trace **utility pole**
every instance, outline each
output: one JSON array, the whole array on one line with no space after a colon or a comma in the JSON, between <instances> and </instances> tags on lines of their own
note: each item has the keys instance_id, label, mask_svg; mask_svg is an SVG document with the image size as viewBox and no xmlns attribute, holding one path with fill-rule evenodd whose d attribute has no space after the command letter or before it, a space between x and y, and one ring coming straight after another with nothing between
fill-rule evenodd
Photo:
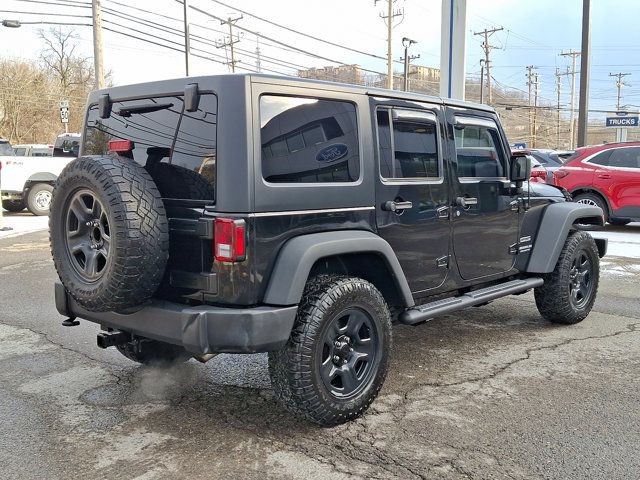
<instances>
[{"instance_id":1,"label":"utility pole","mask_svg":"<svg viewBox=\"0 0 640 480\"><path fill-rule=\"evenodd\" d=\"M572 65L571 70L566 73L571 76L570 110L570 137L569 148L574 150L575 146L575 109L575 83L576 67L576 63L577 57L581 55L581 52L571 50L568 52L563 52L559 55L564 57L571 56L572 58Z\"/></svg>"},{"instance_id":2,"label":"utility pole","mask_svg":"<svg viewBox=\"0 0 640 480\"><path fill-rule=\"evenodd\" d=\"M561 79L562 75L559 68L556 68L556 72L555 74L556 78L557 100L557 106L556 129L556 148L560 148L560 130L561 110L560 112L561 106L561 90L562 84Z\"/></svg>"},{"instance_id":3,"label":"utility pole","mask_svg":"<svg viewBox=\"0 0 640 480\"><path fill-rule=\"evenodd\" d=\"M583 0L582 31L581 56L580 79L580 91L578 121L578 137L577 142L578 146L585 146L587 142L588 118L589 83L590 43L590 14L591 0Z\"/></svg>"},{"instance_id":4,"label":"utility pole","mask_svg":"<svg viewBox=\"0 0 640 480\"><path fill-rule=\"evenodd\" d=\"M481 59L480 62L481 69L480 74L480 94L479 103L484 103L484 67L485 59Z\"/></svg>"},{"instance_id":5,"label":"utility pole","mask_svg":"<svg viewBox=\"0 0 640 480\"><path fill-rule=\"evenodd\" d=\"M400 59L404 61L404 91L409 91L409 77L410 61L421 57L417 55L408 56L408 50L411 45L418 42L403 36L402 43L404 50L404 58Z\"/></svg>"},{"instance_id":6,"label":"utility pole","mask_svg":"<svg viewBox=\"0 0 640 480\"><path fill-rule=\"evenodd\" d=\"M101 7L100 0L92 0L92 14L93 36L94 58L94 65L95 87L96 89L100 89L104 88L103 50L102 35L102 28Z\"/></svg>"},{"instance_id":7,"label":"utility pole","mask_svg":"<svg viewBox=\"0 0 640 480\"><path fill-rule=\"evenodd\" d=\"M615 77L617 78L616 82L617 92L616 113L617 112L621 111L621 90L623 86L629 86L621 80L625 77L631 74L629 73L624 73L620 72L615 74L609 73L609 77ZM626 141L626 129L620 128L616 128L616 142L621 142Z\"/></svg>"},{"instance_id":8,"label":"utility pole","mask_svg":"<svg viewBox=\"0 0 640 480\"><path fill-rule=\"evenodd\" d=\"M188 0L183 0L183 5L184 13L183 11L184 31L185 59L185 75L189 77L190 71L190 35L188 17L188 11L189 9Z\"/></svg>"},{"instance_id":9,"label":"utility pole","mask_svg":"<svg viewBox=\"0 0 640 480\"><path fill-rule=\"evenodd\" d=\"M257 73L261 73L261 60L260 41L260 37L256 36L256 47L255 51L256 55L256 62L255 64Z\"/></svg>"},{"instance_id":10,"label":"utility pole","mask_svg":"<svg viewBox=\"0 0 640 480\"><path fill-rule=\"evenodd\" d=\"M235 59L234 45L240 41L240 37L238 35L234 41L233 34L233 25L244 17L241 15L235 18L228 17L226 21L221 21L221 25L228 24L229 28L229 39L227 42L226 40L216 41L216 47L219 48L230 46L230 50L231 60L228 64L232 73L235 73L235 66L237 62Z\"/></svg>"},{"instance_id":11,"label":"utility pole","mask_svg":"<svg viewBox=\"0 0 640 480\"><path fill-rule=\"evenodd\" d=\"M632 75L629 73L625 73L619 72L621 73L609 73L610 78L611 77L616 77L617 79L616 83L617 91L617 98L616 109L619 111L621 108L621 90L623 86L628 86L622 80L625 76Z\"/></svg>"},{"instance_id":12,"label":"utility pole","mask_svg":"<svg viewBox=\"0 0 640 480\"><path fill-rule=\"evenodd\" d=\"M538 88L539 84L538 77L542 75L535 73L532 74L533 80L533 84L535 88L534 93L533 127L533 132L532 147L535 148L537 141L537 132L538 128L537 124L538 108Z\"/></svg>"},{"instance_id":13,"label":"utility pole","mask_svg":"<svg viewBox=\"0 0 640 480\"><path fill-rule=\"evenodd\" d=\"M525 67L527 71L526 77L527 77L528 94L529 116L529 136L531 140L532 146L535 144L534 124L532 106L533 106L532 99L532 87L534 86L534 82L532 79L538 75L532 71L538 68L538 67L532 65ZM537 85L537 79L536 82Z\"/></svg>"},{"instance_id":14,"label":"utility pole","mask_svg":"<svg viewBox=\"0 0 640 480\"><path fill-rule=\"evenodd\" d=\"M394 89L393 74L393 58L392 39L393 21L395 17L400 17L404 18L404 9L398 9L394 10L393 5L396 0L387 0L387 14L380 12L380 16L385 22L387 26L387 89ZM379 0L374 0L374 6L376 5Z\"/></svg>"},{"instance_id":15,"label":"utility pole","mask_svg":"<svg viewBox=\"0 0 640 480\"><path fill-rule=\"evenodd\" d=\"M482 44L483 49L485 54L485 63L487 78L488 104L492 104L491 78L490 69L490 50L495 47L489 44L489 37L493 34L499 31L503 31L503 26L498 28L488 29L478 32L474 32L474 35L480 35L484 36L484 40Z\"/></svg>"}]
</instances>

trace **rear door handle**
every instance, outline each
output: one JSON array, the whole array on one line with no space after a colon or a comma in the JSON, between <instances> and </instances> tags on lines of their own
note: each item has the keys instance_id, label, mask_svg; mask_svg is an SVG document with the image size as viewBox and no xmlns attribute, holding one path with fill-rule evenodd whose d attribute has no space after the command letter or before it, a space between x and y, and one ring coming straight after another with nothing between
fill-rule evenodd
<instances>
[{"instance_id":1,"label":"rear door handle","mask_svg":"<svg viewBox=\"0 0 640 480\"><path fill-rule=\"evenodd\" d=\"M381 208L384 210L394 212L402 211L406 209L411 209L413 206L412 202L408 201L387 201L383 203Z\"/></svg>"},{"instance_id":2,"label":"rear door handle","mask_svg":"<svg viewBox=\"0 0 640 480\"><path fill-rule=\"evenodd\" d=\"M601 179L610 179L611 177L611 175L609 174L604 173L600 174L597 174L597 177Z\"/></svg>"},{"instance_id":3,"label":"rear door handle","mask_svg":"<svg viewBox=\"0 0 640 480\"><path fill-rule=\"evenodd\" d=\"M465 208L472 205L476 205L478 204L478 200L477 198L469 197L457 197L456 200L456 205Z\"/></svg>"}]
</instances>

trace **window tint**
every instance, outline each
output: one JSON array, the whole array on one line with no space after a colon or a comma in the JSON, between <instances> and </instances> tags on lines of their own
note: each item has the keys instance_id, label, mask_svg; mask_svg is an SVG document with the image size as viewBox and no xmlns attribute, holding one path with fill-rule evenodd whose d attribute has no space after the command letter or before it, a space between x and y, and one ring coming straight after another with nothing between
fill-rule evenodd
<instances>
[{"instance_id":1,"label":"window tint","mask_svg":"<svg viewBox=\"0 0 640 480\"><path fill-rule=\"evenodd\" d=\"M640 168L640 147L627 147L625 148L619 148L612 151L609 161L609 166L614 167L633 168L637 169Z\"/></svg>"},{"instance_id":2,"label":"window tint","mask_svg":"<svg viewBox=\"0 0 640 480\"><path fill-rule=\"evenodd\" d=\"M13 149L16 156L25 156L26 152L26 148L22 147L18 147Z\"/></svg>"},{"instance_id":3,"label":"window tint","mask_svg":"<svg viewBox=\"0 0 640 480\"><path fill-rule=\"evenodd\" d=\"M500 143L497 130L483 126L473 125L465 125L461 127L457 125L454 130L455 134L455 139L458 177L505 177L505 161L501 152Z\"/></svg>"},{"instance_id":4,"label":"window tint","mask_svg":"<svg viewBox=\"0 0 640 480\"><path fill-rule=\"evenodd\" d=\"M356 110L354 104L339 101L269 95L263 95L260 100L262 171L264 179L269 182L284 183L350 182L358 179L360 168L359 147L357 130Z\"/></svg>"},{"instance_id":5,"label":"window tint","mask_svg":"<svg viewBox=\"0 0 640 480\"><path fill-rule=\"evenodd\" d=\"M111 116L106 119L99 118L97 105L91 106L88 113L84 138L83 154L108 154L108 143L113 140L132 140L134 147L130 155L138 163L146 168L156 183L163 197L213 201L216 171L216 144L217 100L214 94L202 94L197 112L184 112L182 96L149 98L138 100L131 100L113 103Z\"/></svg>"},{"instance_id":6,"label":"window tint","mask_svg":"<svg viewBox=\"0 0 640 480\"><path fill-rule=\"evenodd\" d=\"M388 179L417 178L439 178L439 165L437 143L437 124L431 114L421 112L405 111L410 114L403 118L400 110L396 110L396 120L392 119L391 110L385 109L380 109L377 113L380 160L380 172L382 177Z\"/></svg>"},{"instance_id":7,"label":"window tint","mask_svg":"<svg viewBox=\"0 0 640 480\"><path fill-rule=\"evenodd\" d=\"M588 163L605 166L609 166L609 161L611 154L612 150L608 150L601 152L596 155L589 160Z\"/></svg>"}]
</instances>

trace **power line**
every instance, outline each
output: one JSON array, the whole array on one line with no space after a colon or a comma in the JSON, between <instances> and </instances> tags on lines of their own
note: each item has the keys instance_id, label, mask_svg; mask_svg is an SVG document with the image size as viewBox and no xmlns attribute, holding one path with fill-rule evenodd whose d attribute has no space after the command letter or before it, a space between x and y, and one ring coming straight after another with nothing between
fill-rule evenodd
<instances>
[{"instance_id":1,"label":"power line","mask_svg":"<svg viewBox=\"0 0 640 480\"><path fill-rule=\"evenodd\" d=\"M491 82L491 77L490 70L491 66L490 57L490 51L495 47L489 44L489 37L495 33L503 30L503 27L497 27L499 28L487 29L486 28L482 31L478 32L474 32L474 36L478 35L482 35L484 38L482 45L485 55L485 65L487 80L486 82L488 91L488 104L490 105L492 101Z\"/></svg>"}]
</instances>

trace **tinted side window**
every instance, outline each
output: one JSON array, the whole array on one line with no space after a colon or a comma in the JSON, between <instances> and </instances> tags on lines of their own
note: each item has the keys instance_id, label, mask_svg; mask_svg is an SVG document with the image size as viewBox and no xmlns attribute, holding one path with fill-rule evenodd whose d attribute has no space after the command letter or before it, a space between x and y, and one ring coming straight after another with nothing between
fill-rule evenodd
<instances>
[{"instance_id":1,"label":"tinted side window","mask_svg":"<svg viewBox=\"0 0 640 480\"><path fill-rule=\"evenodd\" d=\"M588 161L588 163L605 166L609 166L609 161L611 154L612 150L608 150L601 152L596 155Z\"/></svg>"},{"instance_id":2,"label":"tinted side window","mask_svg":"<svg viewBox=\"0 0 640 480\"><path fill-rule=\"evenodd\" d=\"M26 152L26 148L22 147L18 147L20 148L14 148L14 152L16 156L25 156Z\"/></svg>"},{"instance_id":3,"label":"tinted side window","mask_svg":"<svg viewBox=\"0 0 640 480\"><path fill-rule=\"evenodd\" d=\"M91 106L88 112L82 153L102 155L108 154L108 143L113 140L131 140L134 146L130 155L135 161L146 168L156 183L163 197L214 201L216 158L216 144L217 100L214 94L203 94L200 100L199 109L195 112L184 112L182 96L148 98L139 100L130 100L113 103L111 116L105 120L98 117L97 105Z\"/></svg>"},{"instance_id":4,"label":"tinted side window","mask_svg":"<svg viewBox=\"0 0 640 480\"><path fill-rule=\"evenodd\" d=\"M609 161L609 166L614 167L633 168L637 169L640 168L640 148L636 147L628 147L626 148L620 148L612 151Z\"/></svg>"},{"instance_id":5,"label":"tinted side window","mask_svg":"<svg viewBox=\"0 0 640 480\"><path fill-rule=\"evenodd\" d=\"M282 183L352 182L359 178L360 168L359 146L355 105L348 102L298 97L263 95L260 102L262 173L267 182Z\"/></svg>"},{"instance_id":6,"label":"tinted side window","mask_svg":"<svg viewBox=\"0 0 640 480\"><path fill-rule=\"evenodd\" d=\"M499 136L497 130L483 126L473 125L465 125L454 128L455 138L458 177L505 177L505 161L501 152Z\"/></svg>"},{"instance_id":7,"label":"tinted side window","mask_svg":"<svg viewBox=\"0 0 640 480\"><path fill-rule=\"evenodd\" d=\"M419 112L412 113L403 119L401 115L396 115L395 121L390 114L392 110L382 109L377 112L378 131L380 158L380 170L382 178L391 179L416 178L437 178L439 174L439 165L437 141L437 127L435 119L430 118L431 114L424 114L424 119Z\"/></svg>"}]
</instances>

